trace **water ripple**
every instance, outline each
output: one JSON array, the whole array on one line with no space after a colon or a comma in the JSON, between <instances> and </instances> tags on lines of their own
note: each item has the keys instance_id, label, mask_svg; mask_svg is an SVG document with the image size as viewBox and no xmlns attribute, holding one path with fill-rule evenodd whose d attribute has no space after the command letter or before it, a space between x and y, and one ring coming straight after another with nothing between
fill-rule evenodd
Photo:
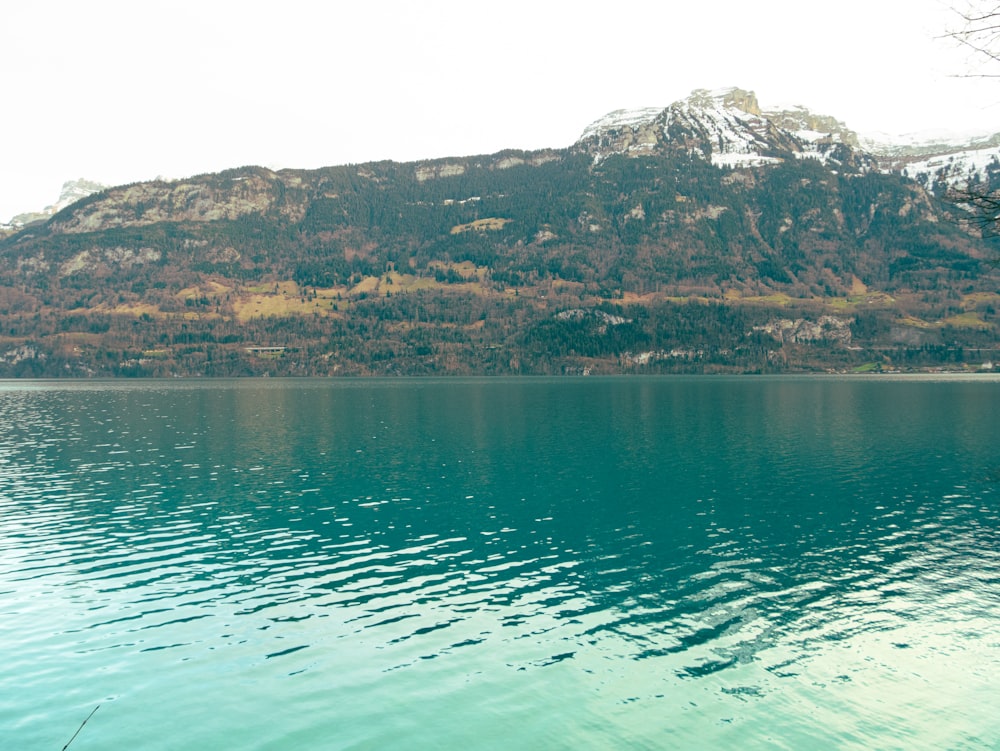
<instances>
[{"instance_id":1,"label":"water ripple","mask_svg":"<svg viewBox=\"0 0 1000 751\"><path fill-rule=\"evenodd\" d=\"M801 435L793 442L782 418L725 424L724 436L757 429L754 440L716 445L719 467L698 465L720 433L690 421L680 442L628 410L638 434L607 417L619 443L581 427L562 430L601 447L573 465L573 444L540 440L546 423L483 446L473 434L447 442L464 421L436 431L426 422L394 451L377 452L394 434L350 400L340 407L343 436L307 420L316 410L295 401L280 407L261 399L233 408L227 389L185 392L182 397L227 405L224 421L187 417L177 392L99 391L89 413L67 392L54 393L44 408L23 393L0 391L0 404L11 419L0 438L0 645L8 672L37 697L52 695L69 704L90 693L73 676L85 675L107 694L149 691L200 717L178 686L204 682L207 691L232 692L260 711L272 692L289 692L283 706L291 715L329 716L331 706L374 729L394 724L368 705L385 690L432 727L435 718L413 707L467 699L479 717L514 716L541 723L531 707L554 707L555 747L590 746L613 726L616 741L654 748L669 719L679 743L696 738L682 714L701 715L700 732L719 741L729 723L753 729L743 739L767 735L755 712L781 719L786 746L803 747L802 707L837 731L841 747L862 747L873 738L915 740L904 715L928 703L966 729L988 722L974 707L942 697L963 678L960 696L984 699L995 686L996 643L988 637L1000 612L1000 515L992 486L939 480L951 458L910 449L886 455L883 467L849 443L867 440L861 427L847 439ZM942 747L972 747L973 729L940 737ZM264 439L232 422L259 425L263 413L278 435ZM0 717L30 716L16 698L0 699ZM535 724L533 732L513 727L509 745L548 737ZM384 745L387 737L369 729L356 745ZM537 449L505 458L508 441ZM309 438L282 431L294 423ZM268 747L255 737L245 747Z\"/></svg>"}]
</instances>

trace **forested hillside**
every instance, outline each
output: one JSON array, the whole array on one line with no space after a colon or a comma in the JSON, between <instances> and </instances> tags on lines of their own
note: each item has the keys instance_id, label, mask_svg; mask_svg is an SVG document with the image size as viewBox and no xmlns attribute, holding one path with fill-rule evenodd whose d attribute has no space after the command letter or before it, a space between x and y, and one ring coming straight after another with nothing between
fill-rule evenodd
<instances>
[{"instance_id":1,"label":"forested hillside","mask_svg":"<svg viewBox=\"0 0 1000 751\"><path fill-rule=\"evenodd\" d=\"M99 192L0 242L0 372L2 376L686 372L975 367L993 360L997 340L995 247L959 225L954 207L903 174L873 170L869 156L832 139L815 158L799 153L795 135L782 130L758 163L719 163L720 140L674 119L648 148L608 153L602 146L623 133L605 131L564 150L514 152L405 164L386 162L303 171L244 168L179 181L133 184Z\"/></svg>"}]
</instances>

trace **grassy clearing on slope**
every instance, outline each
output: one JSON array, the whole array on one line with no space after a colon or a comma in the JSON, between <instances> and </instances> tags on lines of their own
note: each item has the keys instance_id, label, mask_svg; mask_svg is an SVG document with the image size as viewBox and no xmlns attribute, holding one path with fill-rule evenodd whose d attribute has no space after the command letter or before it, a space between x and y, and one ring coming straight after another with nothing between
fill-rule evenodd
<instances>
[{"instance_id":1,"label":"grassy clearing on slope","mask_svg":"<svg viewBox=\"0 0 1000 751\"><path fill-rule=\"evenodd\" d=\"M967 312L943 319L939 325L943 326L947 325L956 328L978 329L985 330L991 329L992 325L984 321L977 312Z\"/></svg>"},{"instance_id":2,"label":"grassy clearing on slope","mask_svg":"<svg viewBox=\"0 0 1000 751\"><path fill-rule=\"evenodd\" d=\"M502 230L506 224L510 223L513 220L502 218L492 217L477 220L466 224L462 224L452 227L451 234L459 234L471 231L493 231Z\"/></svg>"}]
</instances>

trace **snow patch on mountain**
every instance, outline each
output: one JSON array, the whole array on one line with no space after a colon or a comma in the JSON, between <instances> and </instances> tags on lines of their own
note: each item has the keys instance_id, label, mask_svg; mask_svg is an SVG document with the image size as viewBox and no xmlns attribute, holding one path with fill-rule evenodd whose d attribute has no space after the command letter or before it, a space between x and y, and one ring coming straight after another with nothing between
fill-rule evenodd
<instances>
[{"instance_id":1,"label":"snow patch on mountain","mask_svg":"<svg viewBox=\"0 0 1000 751\"><path fill-rule=\"evenodd\" d=\"M1000 147L983 149L963 150L947 154L940 154L907 163L901 170L903 174L917 181L927 190L932 190L934 186L943 184L948 187L958 188L986 179L990 172L1000 172Z\"/></svg>"},{"instance_id":2,"label":"snow patch on mountain","mask_svg":"<svg viewBox=\"0 0 1000 751\"><path fill-rule=\"evenodd\" d=\"M929 191L939 188L960 188L972 183L989 180L990 174L1000 172L1000 134L983 131L960 132L956 131L934 130L899 135L867 134L861 137L862 147L876 155L884 172L897 172L914 179Z\"/></svg>"},{"instance_id":3,"label":"snow patch on mountain","mask_svg":"<svg viewBox=\"0 0 1000 751\"><path fill-rule=\"evenodd\" d=\"M634 130L641 126L652 124L658 115L662 113L664 108L647 107L635 109L621 109L611 112L595 121L588 126L580 137L580 141L597 136L604 132L620 130L626 128Z\"/></svg>"}]
</instances>

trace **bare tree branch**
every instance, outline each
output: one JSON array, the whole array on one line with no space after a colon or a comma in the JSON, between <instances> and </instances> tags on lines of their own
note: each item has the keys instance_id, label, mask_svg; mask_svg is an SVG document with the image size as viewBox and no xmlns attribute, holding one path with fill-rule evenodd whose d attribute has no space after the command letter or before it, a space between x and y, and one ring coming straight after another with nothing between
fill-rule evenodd
<instances>
[{"instance_id":1,"label":"bare tree branch","mask_svg":"<svg viewBox=\"0 0 1000 751\"><path fill-rule=\"evenodd\" d=\"M985 238L1000 237L1000 192L989 190L985 187L973 186L961 188L951 188L946 197L953 204L964 211L965 215L959 218L959 223L967 229L975 231Z\"/></svg>"},{"instance_id":2,"label":"bare tree branch","mask_svg":"<svg viewBox=\"0 0 1000 751\"><path fill-rule=\"evenodd\" d=\"M964 10L954 8L956 14L961 21L958 27L948 32L944 36L953 40L994 62L1000 62L1000 3L981 0L969 0Z\"/></svg>"},{"instance_id":3,"label":"bare tree branch","mask_svg":"<svg viewBox=\"0 0 1000 751\"><path fill-rule=\"evenodd\" d=\"M995 0L965 0L964 9L952 8L961 20L961 26L943 35L971 50L979 57L991 65L1000 63L1000 3ZM961 187L949 188L946 198L962 212L959 222L965 229L986 238L1000 237L1000 190L993 189L987 176L985 182L971 182ZM995 78L1000 76L999 72L970 74L959 77Z\"/></svg>"}]
</instances>

